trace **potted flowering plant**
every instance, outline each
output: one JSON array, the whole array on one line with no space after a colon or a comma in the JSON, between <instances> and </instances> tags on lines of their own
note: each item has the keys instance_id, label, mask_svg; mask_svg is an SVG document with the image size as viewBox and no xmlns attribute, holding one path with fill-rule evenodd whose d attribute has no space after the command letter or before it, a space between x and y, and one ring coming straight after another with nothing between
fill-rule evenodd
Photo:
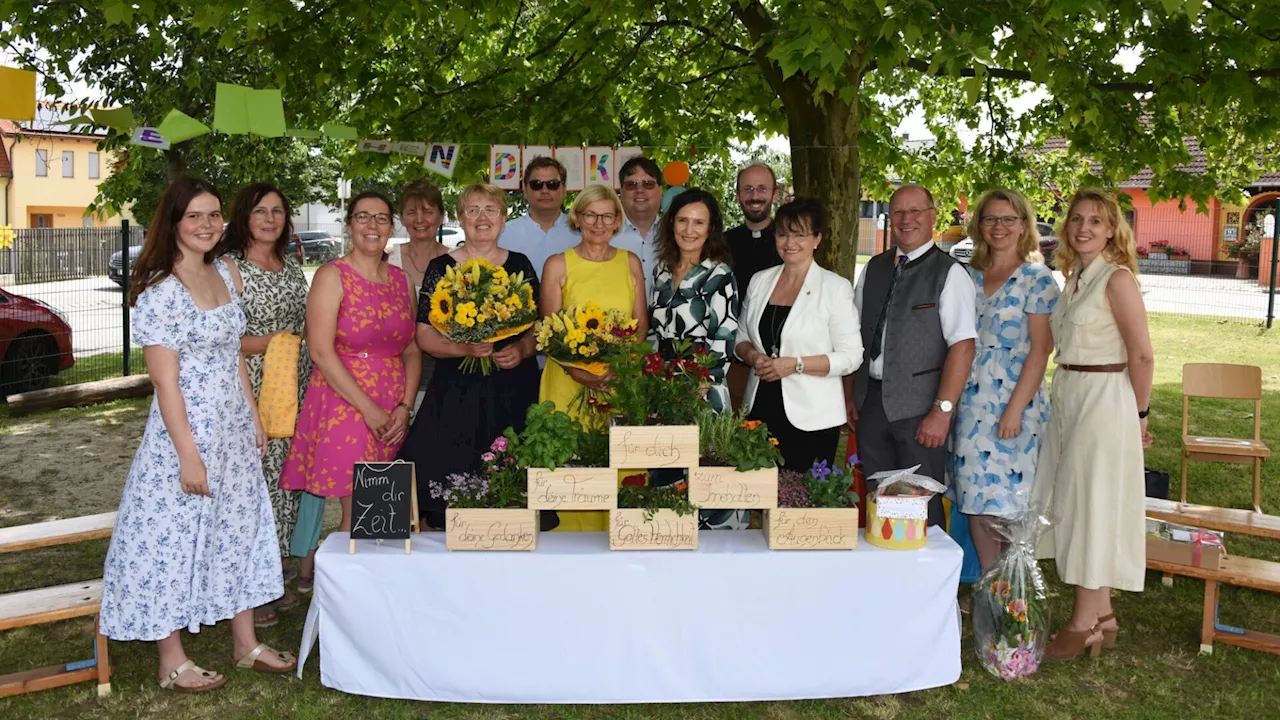
<instances>
[{"instance_id":1,"label":"potted flowering plant","mask_svg":"<svg viewBox=\"0 0 1280 720\"><path fill-rule=\"evenodd\" d=\"M1141 259L1146 259L1148 256L1148 248L1145 246L1137 246L1136 251L1137 257Z\"/></svg>"},{"instance_id":2,"label":"potted flowering plant","mask_svg":"<svg viewBox=\"0 0 1280 720\"><path fill-rule=\"evenodd\" d=\"M691 501L701 509L766 509L777 507L778 465L783 460L777 448L777 440L769 434L767 426L758 420L749 420L731 413L716 413L705 407L697 416L700 447L700 459L698 467L689 470Z\"/></svg>"},{"instance_id":3,"label":"potted flowering plant","mask_svg":"<svg viewBox=\"0 0 1280 720\"><path fill-rule=\"evenodd\" d=\"M649 486L642 474L625 477L618 495L618 507L610 511L609 545L612 550L696 549L698 533L696 508L690 503L688 482L683 481L660 487Z\"/></svg>"},{"instance_id":4,"label":"potted flowering plant","mask_svg":"<svg viewBox=\"0 0 1280 720\"><path fill-rule=\"evenodd\" d=\"M839 467L824 460L815 463L807 474L785 471L780 474L778 484L778 508L765 511L764 530L769 548L773 550L800 549L855 549L858 541L858 524L857 495L851 491L853 476Z\"/></svg>"},{"instance_id":5,"label":"potted flowering plant","mask_svg":"<svg viewBox=\"0 0 1280 720\"><path fill-rule=\"evenodd\" d=\"M1189 259L1190 255L1188 250L1186 248L1179 246L1170 246L1168 249L1168 255L1170 259L1179 259L1177 260Z\"/></svg>"},{"instance_id":6,"label":"potted flowering plant","mask_svg":"<svg viewBox=\"0 0 1280 720\"><path fill-rule=\"evenodd\" d=\"M481 457L484 469L479 473L455 473L447 476L448 483L429 482L429 491L433 498L443 500L446 507L446 547L450 550L532 550L536 548L538 525L537 511L527 508L524 474L510 451L510 440L500 435Z\"/></svg>"},{"instance_id":7,"label":"potted flowering plant","mask_svg":"<svg viewBox=\"0 0 1280 720\"><path fill-rule=\"evenodd\" d=\"M522 476L529 500L529 507L536 510L608 510L616 507L617 473L607 467L607 438L602 431L588 432L568 414L556 411L553 403L545 402L528 408L524 432L517 434L509 427L504 439L508 442Z\"/></svg>"},{"instance_id":8,"label":"potted flowering plant","mask_svg":"<svg viewBox=\"0 0 1280 720\"><path fill-rule=\"evenodd\" d=\"M1155 240L1151 242L1150 250L1150 254L1162 254L1168 256L1170 243L1166 240Z\"/></svg>"},{"instance_id":9,"label":"potted flowering plant","mask_svg":"<svg viewBox=\"0 0 1280 720\"><path fill-rule=\"evenodd\" d=\"M715 361L708 353L694 350L691 341L675 342L675 357L668 359L658 353L646 352L647 347L636 344L623 347L609 359L616 377L610 382L606 402L615 419L610 428L610 465L619 468L691 468L698 464L698 429L695 419L700 409L708 406L706 395L711 383L710 369Z\"/></svg>"}]
</instances>

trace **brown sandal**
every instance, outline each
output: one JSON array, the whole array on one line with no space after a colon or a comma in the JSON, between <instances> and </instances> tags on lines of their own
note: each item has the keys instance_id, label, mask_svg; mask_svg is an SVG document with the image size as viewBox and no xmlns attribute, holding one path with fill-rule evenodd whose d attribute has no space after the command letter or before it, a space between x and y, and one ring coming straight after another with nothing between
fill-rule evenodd
<instances>
[{"instance_id":1,"label":"brown sandal","mask_svg":"<svg viewBox=\"0 0 1280 720\"><path fill-rule=\"evenodd\" d=\"M257 647L238 660L233 659L236 669L251 669L256 672L270 674L288 674L297 669L297 658L292 653L276 651L265 643L260 643ZM257 658L265 653L272 653L280 661L288 664L283 667L279 667L263 662Z\"/></svg>"},{"instance_id":2,"label":"brown sandal","mask_svg":"<svg viewBox=\"0 0 1280 720\"><path fill-rule=\"evenodd\" d=\"M1102 648L1102 640L1092 643L1087 642L1094 636L1102 634L1096 623L1089 630L1080 631L1061 629L1051 640L1045 651L1045 659L1057 661L1065 661L1072 660L1087 648L1091 658L1096 659L1100 656Z\"/></svg>"},{"instance_id":3,"label":"brown sandal","mask_svg":"<svg viewBox=\"0 0 1280 720\"><path fill-rule=\"evenodd\" d=\"M1118 628L1111 630L1100 629L1102 624L1115 619L1114 613L1110 613L1097 619L1097 626L1104 637L1100 646L1105 649L1113 649L1117 646Z\"/></svg>"},{"instance_id":4,"label":"brown sandal","mask_svg":"<svg viewBox=\"0 0 1280 720\"><path fill-rule=\"evenodd\" d=\"M178 677L188 670L192 671L202 679L211 680L220 675L215 672L206 670L196 665L193 660L189 659L167 674L166 678L159 682L160 689L189 694L199 694L209 692L223 686L227 679L224 675L216 681L201 686L182 686L175 684Z\"/></svg>"}]
</instances>

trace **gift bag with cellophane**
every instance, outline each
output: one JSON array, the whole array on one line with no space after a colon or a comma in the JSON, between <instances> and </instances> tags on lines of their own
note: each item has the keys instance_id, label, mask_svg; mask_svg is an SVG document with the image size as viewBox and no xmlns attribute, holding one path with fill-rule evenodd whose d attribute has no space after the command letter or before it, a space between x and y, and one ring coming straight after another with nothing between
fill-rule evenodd
<instances>
[{"instance_id":1,"label":"gift bag with cellophane","mask_svg":"<svg viewBox=\"0 0 1280 720\"><path fill-rule=\"evenodd\" d=\"M1029 676L1037 671L1048 643L1049 621L1045 579L1036 561L1036 540L1048 526L1048 520L1037 510L1028 510L1017 516L1008 518L986 517L989 531L1006 545L993 568L983 574L973 590L972 619L975 635L975 646L979 661L988 672L1004 680L1014 680Z\"/></svg>"}]
</instances>

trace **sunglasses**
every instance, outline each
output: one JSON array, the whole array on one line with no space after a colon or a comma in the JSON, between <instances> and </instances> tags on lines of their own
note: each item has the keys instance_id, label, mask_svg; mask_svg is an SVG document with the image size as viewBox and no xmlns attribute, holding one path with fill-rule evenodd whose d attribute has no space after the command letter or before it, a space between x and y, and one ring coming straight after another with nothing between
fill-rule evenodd
<instances>
[{"instance_id":1,"label":"sunglasses","mask_svg":"<svg viewBox=\"0 0 1280 720\"><path fill-rule=\"evenodd\" d=\"M562 182L556 178L552 180L531 180L527 181L527 185L534 191L540 191L545 188L554 191L560 189Z\"/></svg>"}]
</instances>

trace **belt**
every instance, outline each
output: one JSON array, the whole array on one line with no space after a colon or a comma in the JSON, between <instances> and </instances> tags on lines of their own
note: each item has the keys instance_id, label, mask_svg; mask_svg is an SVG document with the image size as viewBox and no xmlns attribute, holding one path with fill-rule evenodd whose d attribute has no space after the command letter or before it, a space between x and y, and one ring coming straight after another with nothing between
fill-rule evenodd
<instances>
[{"instance_id":1,"label":"belt","mask_svg":"<svg viewBox=\"0 0 1280 720\"><path fill-rule=\"evenodd\" d=\"M361 352L336 352L335 354L341 357L347 358L374 359L389 359L401 357L400 355L388 355L372 354L363 351Z\"/></svg>"},{"instance_id":2,"label":"belt","mask_svg":"<svg viewBox=\"0 0 1280 720\"><path fill-rule=\"evenodd\" d=\"M1075 365L1067 364L1059 365L1060 368L1072 371L1081 372L1109 373L1122 372L1127 368L1127 363L1111 363L1113 364L1091 365Z\"/></svg>"}]
</instances>

